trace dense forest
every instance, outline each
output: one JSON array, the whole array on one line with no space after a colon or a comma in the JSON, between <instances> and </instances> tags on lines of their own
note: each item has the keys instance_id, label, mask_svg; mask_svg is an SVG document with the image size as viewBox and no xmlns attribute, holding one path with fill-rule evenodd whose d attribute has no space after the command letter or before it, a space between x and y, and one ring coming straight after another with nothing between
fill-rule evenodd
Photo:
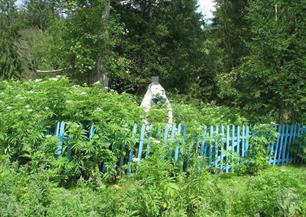
<instances>
[{"instance_id":1,"label":"dense forest","mask_svg":"<svg viewBox=\"0 0 306 217\"><path fill-rule=\"evenodd\" d=\"M105 74L109 79L109 87L115 90L139 95L143 93L152 76L159 76L163 86L175 96L182 95L187 99L196 99L202 102L239 108L247 114L255 116L271 116L278 122L302 122L305 118L306 102L306 5L304 0L287 1L283 0L215 0L216 8L213 20L205 20L203 15L199 12L197 0L44 0L25 0L21 6L14 0L0 0L0 79L19 79L24 80L55 76L59 74L65 75L79 84L101 82Z\"/></svg>"}]
</instances>

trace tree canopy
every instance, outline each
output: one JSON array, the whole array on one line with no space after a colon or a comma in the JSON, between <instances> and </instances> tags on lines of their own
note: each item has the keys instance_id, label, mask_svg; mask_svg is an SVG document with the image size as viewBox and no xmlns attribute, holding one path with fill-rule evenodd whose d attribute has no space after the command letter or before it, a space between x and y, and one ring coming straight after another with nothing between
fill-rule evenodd
<instances>
[{"instance_id":1,"label":"tree canopy","mask_svg":"<svg viewBox=\"0 0 306 217\"><path fill-rule=\"evenodd\" d=\"M215 0L216 7L213 20L207 23L198 9L198 0L52 0L26 0L23 5L17 7L16 0L0 0L0 79L30 79L64 74L78 83L92 83L103 80L105 74L110 78L109 87L120 92L128 92L138 95L143 93L152 76L159 76L162 84L173 95L178 94L186 99L196 99L200 101L237 107L254 118L263 117L260 121L297 122L305 119L306 86L306 28L306 6L304 0L289 1L281 0L244 0L240 1L230 0Z\"/></svg>"}]
</instances>

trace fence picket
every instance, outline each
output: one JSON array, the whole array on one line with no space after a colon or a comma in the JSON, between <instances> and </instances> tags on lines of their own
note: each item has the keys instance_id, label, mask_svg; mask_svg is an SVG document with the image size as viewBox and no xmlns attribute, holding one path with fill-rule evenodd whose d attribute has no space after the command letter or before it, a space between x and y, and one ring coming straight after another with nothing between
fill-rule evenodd
<instances>
[{"instance_id":1,"label":"fence picket","mask_svg":"<svg viewBox=\"0 0 306 217\"><path fill-rule=\"evenodd\" d=\"M170 159L171 158L173 149L172 146L174 142L174 137L176 129L176 125L174 124L172 125L171 134L170 145L169 149L168 158Z\"/></svg>"},{"instance_id":2,"label":"fence picket","mask_svg":"<svg viewBox=\"0 0 306 217\"><path fill-rule=\"evenodd\" d=\"M223 154L224 150L224 140L225 134L224 136L225 130L225 129L223 125L221 127L221 132L222 136L221 141L221 146L220 161L220 172L222 173L224 168L223 167L223 158L224 152Z\"/></svg>"},{"instance_id":3,"label":"fence picket","mask_svg":"<svg viewBox=\"0 0 306 217\"><path fill-rule=\"evenodd\" d=\"M175 151L175 161L179 160L178 159L179 154L179 150L180 138L178 139L176 139L176 143L177 143ZM180 137L181 133L181 124L179 124L177 130L177 136Z\"/></svg>"},{"instance_id":4,"label":"fence picket","mask_svg":"<svg viewBox=\"0 0 306 217\"><path fill-rule=\"evenodd\" d=\"M149 155L150 151L149 153L151 146L150 148L150 144L152 139L152 133L153 127L151 124L149 127L149 134L148 138L147 142L148 140L146 150L146 154L145 158L147 159Z\"/></svg>"},{"instance_id":5,"label":"fence picket","mask_svg":"<svg viewBox=\"0 0 306 217\"><path fill-rule=\"evenodd\" d=\"M218 152L219 146L218 148L219 144L219 140L218 136L219 138L218 132L219 134L219 127L217 124L215 131L216 135L216 139L214 139L215 152L215 156L214 163L215 168L218 168Z\"/></svg>"},{"instance_id":6,"label":"fence picket","mask_svg":"<svg viewBox=\"0 0 306 217\"><path fill-rule=\"evenodd\" d=\"M237 126L237 143L236 141L237 147L236 146L237 150L237 155L238 159L237 163L239 164L240 154L240 126Z\"/></svg>"},{"instance_id":7,"label":"fence picket","mask_svg":"<svg viewBox=\"0 0 306 217\"><path fill-rule=\"evenodd\" d=\"M180 159L181 170L188 170L193 161L193 157L199 156L201 160L199 168L203 168L207 159L210 170L214 168L222 173L234 172L235 167L240 164L240 159L248 156L249 148L250 128L246 125L239 126L231 125L219 125L207 127L203 126L200 133L187 135L187 130L193 132L192 129L188 130L187 125L181 126L181 124L165 125L164 129L159 128L153 133L153 125L147 126L142 124L136 139L138 124L133 125L131 144L121 144L122 152L127 152L128 156L123 155L118 157L120 169L127 161L128 165L127 174L131 173L131 163L135 154L137 166L143 157L148 158L152 145L153 138L162 138L162 144L155 143L162 146L165 154L161 159L174 160L175 163ZM298 124L284 125L276 125L278 135L277 142L271 143L267 150L270 154L269 159L270 164L277 164L300 163L302 159L297 159L296 154L302 149L302 143L297 144L291 154L292 145L296 139L305 133L306 129L305 125ZM68 140L69 135L65 135L66 122L62 121L56 124L54 134L58 139L59 143L56 149L56 154L61 157L63 153L63 147L65 144L65 156L69 161L71 158L71 148L64 142ZM89 126L88 139L91 140L96 132L94 122ZM106 170L107 159L102 159L102 171L105 172ZM139 142L138 149L134 146ZM238 159L236 162L236 155Z\"/></svg>"},{"instance_id":8,"label":"fence picket","mask_svg":"<svg viewBox=\"0 0 306 217\"><path fill-rule=\"evenodd\" d=\"M130 174L131 172L131 167L130 163L132 162L133 157L134 147L136 143L136 139L135 138L137 131L137 126L138 128L137 124L134 124L132 132L132 140L129 154L128 163L128 169L127 174Z\"/></svg>"},{"instance_id":9,"label":"fence picket","mask_svg":"<svg viewBox=\"0 0 306 217\"><path fill-rule=\"evenodd\" d=\"M246 128L244 124L242 127L242 151L241 155L243 159L245 155L245 145L246 137L245 139L246 135Z\"/></svg>"},{"instance_id":10,"label":"fence picket","mask_svg":"<svg viewBox=\"0 0 306 217\"><path fill-rule=\"evenodd\" d=\"M246 148L246 156L248 156L249 146L249 140L250 134L250 130L248 126L246 126L246 144L245 142Z\"/></svg>"},{"instance_id":11,"label":"fence picket","mask_svg":"<svg viewBox=\"0 0 306 217\"><path fill-rule=\"evenodd\" d=\"M301 133L303 129L303 128L299 123L298 128L298 132L297 137L300 137L302 133ZM297 146L297 153L299 153L301 149L301 144L300 142ZM298 163L300 163L300 159L298 157L296 161Z\"/></svg>"},{"instance_id":12,"label":"fence picket","mask_svg":"<svg viewBox=\"0 0 306 217\"><path fill-rule=\"evenodd\" d=\"M63 120L61 123L60 121L59 130L58 136L59 140L59 144L56 150L56 154L60 156L62 155L62 151L64 139L65 127L65 123Z\"/></svg>"},{"instance_id":13,"label":"fence picket","mask_svg":"<svg viewBox=\"0 0 306 217\"><path fill-rule=\"evenodd\" d=\"M290 154L292 142L293 135L294 125L290 125L289 138L288 145L288 149L286 157L286 163L290 163L290 158L291 158Z\"/></svg>"},{"instance_id":14,"label":"fence picket","mask_svg":"<svg viewBox=\"0 0 306 217\"><path fill-rule=\"evenodd\" d=\"M181 148L181 154L182 158L181 163L181 169L183 172L184 165L185 156L184 158L185 155L185 151L184 148L185 150L185 146L187 131L187 125L184 125L183 132L183 136Z\"/></svg>"},{"instance_id":15,"label":"fence picket","mask_svg":"<svg viewBox=\"0 0 306 217\"><path fill-rule=\"evenodd\" d=\"M139 145L137 159L137 163L138 165L142 157L143 146L145 138L145 134L146 126L145 124L142 124L141 133L139 141Z\"/></svg>"},{"instance_id":16,"label":"fence picket","mask_svg":"<svg viewBox=\"0 0 306 217\"><path fill-rule=\"evenodd\" d=\"M236 126L232 125L232 139L231 137L232 144L231 151L232 155L231 159L232 157L231 167L231 171L234 172L234 163L235 147L235 127Z\"/></svg>"},{"instance_id":17,"label":"fence picket","mask_svg":"<svg viewBox=\"0 0 306 217\"><path fill-rule=\"evenodd\" d=\"M209 156L209 167L213 166L212 165L212 156L213 146L212 148L213 144L213 140L212 142L213 138L213 126L210 126L210 134L209 135L210 139L210 143Z\"/></svg>"},{"instance_id":18,"label":"fence picket","mask_svg":"<svg viewBox=\"0 0 306 217\"><path fill-rule=\"evenodd\" d=\"M284 161L286 160L285 157L287 150L288 135L289 133L289 126L287 125L285 125L285 128L284 141L282 155L282 164L283 164L287 163Z\"/></svg>"},{"instance_id":19,"label":"fence picket","mask_svg":"<svg viewBox=\"0 0 306 217\"><path fill-rule=\"evenodd\" d=\"M230 135L230 127L228 124L227 128L226 137L226 173L230 172L229 171L229 151Z\"/></svg>"},{"instance_id":20,"label":"fence picket","mask_svg":"<svg viewBox=\"0 0 306 217\"><path fill-rule=\"evenodd\" d=\"M201 144L201 157L202 155L201 162L202 160L201 165L201 167L203 167L205 163L206 158L207 146L205 143L205 139L207 138L205 138L207 135L207 126L204 126L203 132L202 136L203 136Z\"/></svg>"}]
</instances>

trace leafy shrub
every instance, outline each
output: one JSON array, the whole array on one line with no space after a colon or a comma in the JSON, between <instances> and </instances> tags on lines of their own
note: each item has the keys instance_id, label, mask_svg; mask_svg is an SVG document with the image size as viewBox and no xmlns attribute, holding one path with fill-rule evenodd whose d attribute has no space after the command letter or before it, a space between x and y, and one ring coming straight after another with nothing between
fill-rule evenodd
<instances>
[{"instance_id":1,"label":"leafy shrub","mask_svg":"<svg viewBox=\"0 0 306 217\"><path fill-rule=\"evenodd\" d=\"M99 86L89 87L72 85L67 78L53 78L45 81L31 81L27 82L11 81L4 81L0 82L0 141L1 145L0 152L9 154L13 160L17 160L23 164L31 159L35 151L45 138L44 135L48 129L52 130L52 128L57 122L62 120L67 121L81 122L85 124L96 122L106 128L115 123L119 126L131 125L141 120L142 111L139 107L137 103L130 95L104 91Z\"/></svg>"},{"instance_id":2,"label":"leafy shrub","mask_svg":"<svg viewBox=\"0 0 306 217\"><path fill-rule=\"evenodd\" d=\"M248 150L246 158L242 159L242 163L239 167L239 172L242 173L256 174L257 173L268 166L268 161L271 153L269 153L268 147L269 147L271 143L276 142L278 135L275 125L259 124L261 125L255 125L252 130L253 134L250 138L249 150Z\"/></svg>"}]
</instances>

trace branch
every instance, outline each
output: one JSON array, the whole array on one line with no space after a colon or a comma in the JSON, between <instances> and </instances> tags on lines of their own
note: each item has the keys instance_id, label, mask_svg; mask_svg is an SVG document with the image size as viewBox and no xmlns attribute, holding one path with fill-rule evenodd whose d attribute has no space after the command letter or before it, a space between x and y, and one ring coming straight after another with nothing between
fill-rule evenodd
<instances>
[{"instance_id":1,"label":"branch","mask_svg":"<svg viewBox=\"0 0 306 217\"><path fill-rule=\"evenodd\" d=\"M71 69L71 67L66 68L53 70L37 70L39 69L35 70L37 73L48 73L61 72L68 69Z\"/></svg>"}]
</instances>

